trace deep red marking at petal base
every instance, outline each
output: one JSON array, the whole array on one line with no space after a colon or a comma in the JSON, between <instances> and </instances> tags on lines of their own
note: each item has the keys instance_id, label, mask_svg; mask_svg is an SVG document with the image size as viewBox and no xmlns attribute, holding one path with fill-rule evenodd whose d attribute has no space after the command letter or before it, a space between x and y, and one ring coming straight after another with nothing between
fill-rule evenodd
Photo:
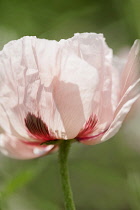
<instances>
[{"instance_id":1,"label":"deep red marking at petal base","mask_svg":"<svg viewBox=\"0 0 140 210\"><path fill-rule=\"evenodd\" d=\"M96 135L92 136L78 137L77 138L78 141L90 140L91 139L99 137L99 136L104 134L108 129L106 129L106 130Z\"/></svg>"},{"instance_id":2,"label":"deep red marking at petal base","mask_svg":"<svg viewBox=\"0 0 140 210\"><path fill-rule=\"evenodd\" d=\"M97 115L91 115L91 116L87 122L85 124L83 128L79 133L77 137L79 138L80 136L81 138L85 137L91 133L93 133L93 132L95 129L96 123L97 125L98 120L96 116Z\"/></svg>"},{"instance_id":3,"label":"deep red marking at petal base","mask_svg":"<svg viewBox=\"0 0 140 210\"><path fill-rule=\"evenodd\" d=\"M50 140L55 139L51 137L49 133L47 125L42 121L41 117L36 117L34 114L28 113L25 119L25 124L31 137L35 138L37 140L41 140L38 142L31 142L28 144L33 145L37 145L39 142L39 144L48 140Z\"/></svg>"},{"instance_id":4,"label":"deep red marking at petal base","mask_svg":"<svg viewBox=\"0 0 140 210\"><path fill-rule=\"evenodd\" d=\"M85 124L83 128L79 133L76 138L78 141L90 140L91 139L99 137L99 136L104 134L108 129L106 129L106 130L99 133L95 135L91 136L88 136L92 133L94 133L94 132L97 128L97 124L98 120L96 115L91 115L91 116L87 122Z\"/></svg>"}]
</instances>

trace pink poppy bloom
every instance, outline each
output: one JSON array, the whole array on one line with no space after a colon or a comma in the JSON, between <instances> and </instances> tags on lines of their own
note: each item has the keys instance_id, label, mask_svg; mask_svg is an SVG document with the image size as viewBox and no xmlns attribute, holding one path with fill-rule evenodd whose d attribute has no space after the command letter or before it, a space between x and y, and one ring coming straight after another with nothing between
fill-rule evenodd
<instances>
[{"instance_id":1,"label":"pink poppy bloom","mask_svg":"<svg viewBox=\"0 0 140 210\"><path fill-rule=\"evenodd\" d=\"M66 40L54 41L43 39L38 39L35 37L24 37L18 40L9 42L0 53L0 125L2 132L0 135L0 150L8 156L23 159L38 157L49 153L57 149L57 145L52 142L58 142L59 139L67 140L74 139L85 144L94 144L102 142L112 137L120 128L123 120L133 104L140 95L140 91L139 87L140 79L138 69L140 65L139 46L138 40L135 42L129 54L127 62L123 68L120 64L120 60L114 61L112 50L108 47L102 34L88 33L76 34L71 38Z\"/></svg>"}]
</instances>

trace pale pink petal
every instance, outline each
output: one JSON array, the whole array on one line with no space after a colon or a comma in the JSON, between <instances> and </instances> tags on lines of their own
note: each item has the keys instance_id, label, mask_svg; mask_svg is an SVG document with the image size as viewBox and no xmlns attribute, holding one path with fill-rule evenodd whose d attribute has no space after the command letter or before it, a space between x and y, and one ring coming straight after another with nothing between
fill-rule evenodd
<instances>
[{"instance_id":1,"label":"pale pink petal","mask_svg":"<svg viewBox=\"0 0 140 210\"><path fill-rule=\"evenodd\" d=\"M65 57L65 56L66 55L62 56L61 71L59 77L60 78L54 78L53 88L54 86L53 95L56 107L60 115L60 117L63 123L64 129L64 133L66 134L66 138L68 139L75 138L78 134L86 120L89 118L92 112L93 100L97 86L98 82L98 74L97 70L86 62L75 55L74 54L70 54ZM56 130L62 131L58 120L56 119L53 123L57 123Z\"/></svg>"},{"instance_id":2,"label":"pale pink petal","mask_svg":"<svg viewBox=\"0 0 140 210\"><path fill-rule=\"evenodd\" d=\"M116 111L115 116L115 117L108 130L103 136L101 139L101 141L104 141L110 138L116 134L120 128L122 124L123 121L130 110L135 101L140 97L140 79L138 79L133 86L130 86L124 95L119 105L119 109Z\"/></svg>"},{"instance_id":3,"label":"pale pink petal","mask_svg":"<svg viewBox=\"0 0 140 210\"><path fill-rule=\"evenodd\" d=\"M60 43L62 46L61 53L60 74L59 79L55 78L56 89L54 92L54 99L62 119L65 129L64 133L68 134L66 138L74 138L79 132L83 126L83 125L89 118L93 112L93 110L100 116L100 120L104 122L108 116L103 117L102 111L101 110L103 106L105 110L112 108L112 104L110 103L112 78L111 71L110 67L112 59L112 52L107 46L102 35L101 34L87 33L77 34L74 37L67 40L61 40ZM102 90L103 95L99 94ZM110 117L112 120L112 116L110 112ZM98 86L100 86L101 91L99 90ZM108 80L104 80L105 77ZM58 120L54 120L55 123ZM98 108L101 103L102 105ZM103 100L103 103L100 101Z\"/></svg>"},{"instance_id":4,"label":"pale pink petal","mask_svg":"<svg viewBox=\"0 0 140 210\"><path fill-rule=\"evenodd\" d=\"M46 40L42 41L38 39L36 40L35 49L36 59L40 77L41 83L38 88L33 88L31 84L29 84L30 88L27 89L26 100L23 102L28 104L26 106L33 104L32 107L36 116L37 116L39 109L39 113L42 119L47 125L51 134L52 135L59 139L62 138L66 139L70 138L74 138L78 133L86 119L91 113L92 99L94 95L95 89L98 82L98 77L97 70L87 62L78 56L75 50L70 51L69 48L71 46L71 42L66 40L61 40L59 43L55 42ZM31 101L31 92L32 91L38 89L37 97ZM32 94L34 96L36 94Z\"/></svg>"},{"instance_id":5,"label":"pale pink petal","mask_svg":"<svg viewBox=\"0 0 140 210\"><path fill-rule=\"evenodd\" d=\"M9 42L0 53L0 88L1 89L0 96L1 94L0 100L0 104L2 108L6 110L7 111L5 111L10 124L10 130L8 133L16 134L14 133L16 132L20 135L27 137L27 134L24 127L23 120L21 116L21 113L25 114L24 113L24 109L23 105L21 111L19 105L23 103L25 87L26 80L25 78L26 72L28 68L24 62L23 58L24 50L24 46L23 41L25 38L15 41ZM30 41L34 38L26 38L26 40L28 39L28 43L29 47L27 50L27 57L32 60L32 67L36 65L35 64L32 55L30 55ZM8 122L7 125L8 127Z\"/></svg>"},{"instance_id":6,"label":"pale pink petal","mask_svg":"<svg viewBox=\"0 0 140 210\"><path fill-rule=\"evenodd\" d=\"M106 140L114 135L115 135L121 126L124 119L127 114L131 108L134 102L139 98L140 94L140 70L140 46L139 41L135 41L135 42L130 51L126 65L122 74L122 78L123 80L121 81L122 87L121 85L122 89L120 95L120 101L114 114L114 119L110 126L108 130L104 135L101 140L102 141Z\"/></svg>"},{"instance_id":7,"label":"pale pink petal","mask_svg":"<svg viewBox=\"0 0 140 210\"><path fill-rule=\"evenodd\" d=\"M53 145L43 146L32 146L22 142L22 141L13 136L6 135L4 134L0 134L0 151L5 155L13 158L20 159L29 159L36 158L41 156L46 155L51 152L57 147Z\"/></svg>"},{"instance_id":8,"label":"pale pink petal","mask_svg":"<svg viewBox=\"0 0 140 210\"><path fill-rule=\"evenodd\" d=\"M103 123L105 128L112 120L113 118L113 113L117 105L118 101L118 92L117 87L119 84L119 76L117 72L117 69L114 68L113 63L113 59L112 50L108 47L102 34L86 33L82 33L84 34L77 34L72 38L71 45L72 50L73 48L77 49L77 53L80 57L93 66L97 69L99 76L99 80L97 89L93 99L94 101L92 109L94 111L92 111L97 117L101 125ZM114 90L114 95L113 93Z\"/></svg>"},{"instance_id":9,"label":"pale pink petal","mask_svg":"<svg viewBox=\"0 0 140 210\"><path fill-rule=\"evenodd\" d=\"M112 122L102 130L100 131L99 129L98 135L93 135L96 133L94 132L93 131L92 135L89 135L90 139L86 141L82 141L82 143L88 144L92 144L99 143L106 140L110 138L116 134L120 128L125 117L131 108L134 102L139 98L140 94L140 84L139 73L138 71L140 67L140 58L138 50L139 50L139 45L136 41L130 52L126 66L123 73L122 73L123 75L125 71L126 80L124 77L124 87L123 91L124 95L121 96L122 91L120 88L122 84L121 82L119 87L118 85L119 92L118 93L118 100L119 98L118 104L114 112ZM116 90L114 89L112 94L116 94ZM102 128L101 124L95 126L99 127L98 126ZM127 73L126 71L126 67L128 71ZM119 71L119 75L121 76L121 74ZM109 117L109 113L108 111L108 115Z\"/></svg>"},{"instance_id":10,"label":"pale pink petal","mask_svg":"<svg viewBox=\"0 0 140 210\"><path fill-rule=\"evenodd\" d=\"M103 34L89 33L80 33L82 34L76 33L73 37L67 40L61 40L60 42L65 45L65 49L67 49L70 51L68 52L73 52L77 54L80 58L84 60L88 63L93 66L100 71L101 69L102 71L102 66L104 62L108 63L108 62L110 63L112 59L112 51L107 45L103 36ZM68 41L67 42L67 43L64 42Z\"/></svg>"},{"instance_id":11,"label":"pale pink petal","mask_svg":"<svg viewBox=\"0 0 140 210\"><path fill-rule=\"evenodd\" d=\"M113 118L114 107L114 103L112 94L113 84L112 86L113 81L112 74L113 67L111 67L103 65L102 70L102 74L100 71L99 84L99 85L95 96L93 108L93 113L95 113L97 117L99 123L105 126L103 127L106 127L110 122Z\"/></svg>"},{"instance_id":12,"label":"pale pink petal","mask_svg":"<svg viewBox=\"0 0 140 210\"><path fill-rule=\"evenodd\" d=\"M38 116L38 112L42 116L43 120L49 119L51 114L50 112L50 108L53 104L52 95L51 91L47 91L44 86L45 82L49 86L53 78L55 73L56 53L54 52L57 45L55 41L50 41L43 39L38 39L35 37L24 37L20 39L8 43L0 53L0 90L0 109L2 109L2 115L0 115L0 126L3 127L4 126L4 130L10 134L13 134L19 137L23 137L28 138L28 134L25 125L25 119L28 113L32 113ZM2 126L3 118L6 123ZM52 57L53 61L50 60Z\"/></svg>"},{"instance_id":13,"label":"pale pink petal","mask_svg":"<svg viewBox=\"0 0 140 210\"><path fill-rule=\"evenodd\" d=\"M133 45L130 51L126 65L122 73L122 75L120 79L121 83L121 91L120 96L123 97L123 95L128 88L129 87L134 84L138 77L139 77L140 71L140 41L138 40L136 40Z\"/></svg>"},{"instance_id":14,"label":"pale pink petal","mask_svg":"<svg viewBox=\"0 0 140 210\"><path fill-rule=\"evenodd\" d=\"M113 119L114 110L116 109L118 103L119 97L119 88L118 90L119 82L119 75L117 71L117 68L114 68L113 63L112 50L108 47L102 34L86 33L82 33L84 34L76 34L73 38L68 40L71 44L65 47L69 48L67 47L69 46L70 53L71 52L75 51L80 58L83 59L91 65L95 67L97 69L99 82L95 92L93 100L92 113L96 115L101 129L99 132L101 132L107 128ZM94 130L93 132L93 136L98 134L94 134ZM87 118L86 117L86 121L89 119L90 115L87 120Z\"/></svg>"}]
</instances>

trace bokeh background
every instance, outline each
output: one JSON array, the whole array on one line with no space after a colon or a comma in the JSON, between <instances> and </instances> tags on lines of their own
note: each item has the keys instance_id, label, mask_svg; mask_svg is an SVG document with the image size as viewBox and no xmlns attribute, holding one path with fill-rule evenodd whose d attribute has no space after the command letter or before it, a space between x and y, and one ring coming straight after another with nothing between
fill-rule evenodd
<instances>
[{"instance_id":1,"label":"bokeh background","mask_svg":"<svg viewBox=\"0 0 140 210\"><path fill-rule=\"evenodd\" d=\"M76 32L97 32L104 33L108 45L113 49L116 54L120 52L124 49L128 49L133 44L134 40L140 38L140 0L73 0L69 1L59 0L30 0L26 1L20 0L0 0L0 48L2 49L3 45L9 41L27 35L34 35L40 38L54 39L69 38ZM87 146L80 144L73 144L69 159L69 164L71 179L77 210L140 210L140 114L140 101L133 108L119 133L107 142L94 146ZM38 159L24 161L11 159L0 154L0 196L1 210L64 210L63 198L61 189L59 173L58 172L57 153Z\"/></svg>"}]
</instances>

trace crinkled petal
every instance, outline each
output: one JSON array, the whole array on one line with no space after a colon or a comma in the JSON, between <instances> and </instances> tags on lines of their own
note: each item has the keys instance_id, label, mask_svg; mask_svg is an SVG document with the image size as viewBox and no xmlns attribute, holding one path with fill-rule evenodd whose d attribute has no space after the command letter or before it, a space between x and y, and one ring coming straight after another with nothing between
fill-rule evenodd
<instances>
[{"instance_id":1,"label":"crinkled petal","mask_svg":"<svg viewBox=\"0 0 140 210\"><path fill-rule=\"evenodd\" d=\"M98 77L97 70L87 62L78 56L74 49L73 52L65 49L69 41L65 40L64 43L42 39L38 39L35 37L24 37L18 40L8 43L0 54L0 65L1 69L0 76L0 85L1 91L0 96L0 104L2 108L6 110L6 114L5 122L7 119L7 127L6 132L13 134L20 138L21 137L29 138L28 137L27 129L25 125L25 119L29 113L41 118L41 120L45 122L51 134L57 138L72 138L76 136L86 119L91 113L91 103L98 81ZM3 116L1 117L0 121L2 125Z\"/></svg>"},{"instance_id":2,"label":"crinkled petal","mask_svg":"<svg viewBox=\"0 0 140 210\"><path fill-rule=\"evenodd\" d=\"M24 37L18 40L9 42L0 53L0 90L0 110L2 110L3 115L0 115L0 125L4 130L10 134L27 138L28 136L27 130L25 126L25 119L28 113L32 113L38 116L38 112L40 114L44 121L50 118L50 108L53 104L52 95L50 91L45 90L45 83L49 86L54 76L55 72L55 66L57 53L56 52L58 48L55 41L50 41L43 39L38 39L35 37ZM6 121L5 125L3 125L3 119Z\"/></svg>"},{"instance_id":3,"label":"crinkled petal","mask_svg":"<svg viewBox=\"0 0 140 210\"><path fill-rule=\"evenodd\" d=\"M107 45L103 36L103 34L89 33L76 33L73 38L68 39L66 44L65 48L69 49L70 52L73 52L77 54L77 56L78 56L94 67L99 70L102 68L103 61L105 58L106 62L110 62L112 59L112 51ZM65 43L66 41L67 40L62 40L59 42Z\"/></svg>"},{"instance_id":4,"label":"crinkled petal","mask_svg":"<svg viewBox=\"0 0 140 210\"><path fill-rule=\"evenodd\" d=\"M56 150L56 146L52 145L44 146L35 146L29 145L16 138L16 137L3 134L0 134L0 151L5 155L13 158L20 159L29 159L36 158L41 156L46 155L53 151L55 148Z\"/></svg>"}]
</instances>

